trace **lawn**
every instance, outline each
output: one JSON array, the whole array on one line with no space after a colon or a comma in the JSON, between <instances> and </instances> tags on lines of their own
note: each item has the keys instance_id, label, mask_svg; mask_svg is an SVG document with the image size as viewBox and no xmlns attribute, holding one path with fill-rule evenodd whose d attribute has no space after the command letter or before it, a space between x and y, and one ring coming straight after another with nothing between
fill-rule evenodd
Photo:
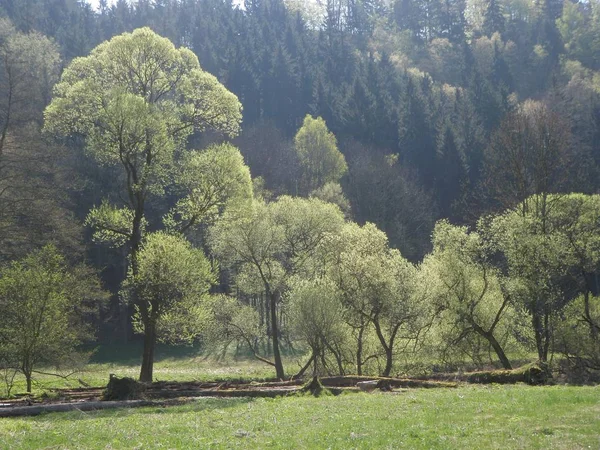
<instances>
[{"instance_id":1,"label":"lawn","mask_svg":"<svg viewBox=\"0 0 600 450\"><path fill-rule=\"evenodd\" d=\"M160 408L123 409L88 413L78 412L48 414L34 418L0 419L0 448L21 449L52 448L70 449L165 448L352 448L495 449L559 449L600 448L600 387L578 387L562 386L534 387L518 385L514 386L467 386L456 389L426 389L405 390L397 393L349 394L336 397L291 397L271 399L202 399L183 406Z\"/></svg>"}]
</instances>

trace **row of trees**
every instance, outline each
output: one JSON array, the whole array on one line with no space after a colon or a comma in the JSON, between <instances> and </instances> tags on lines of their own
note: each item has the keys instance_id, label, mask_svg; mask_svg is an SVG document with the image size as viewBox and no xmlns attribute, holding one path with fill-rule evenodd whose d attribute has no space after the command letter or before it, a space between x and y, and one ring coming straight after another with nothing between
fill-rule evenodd
<instances>
[{"instance_id":1,"label":"row of trees","mask_svg":"<svg viewBox=\"0 0 600 450\"><path fill-rule=\"evenodd\" d=\"M592 70L570 62L562 67L572 73L568 86L553 92L555 103L583 115L577 125L552 110L553 103L520 102L506 90L490 104L484 76L471 83L441 84L434 74L404 67L386 51L376 46L368 59L342 52L355 40L342 19L324 28L331 54L348 59L333 61L312 91L326 120L306 115L306 108L294 112L295 120L275 107L300 101L268 102L267 89L239 91L250 127L236 141L245 157L225 140L240 134L241 104L236 96L199 65L197 56L144 28L111 39L68 65L51 95L60 64L57 46L34 32L23 33L2 21L2 138L0 149L0 226L7 224L2 246L3 258L13 259L49 240L55 241L74 265L81 244L79 227L69 212L70 208L94 230L93 239L113 246L94 255L95 263L109 262L115 272L104 276L133 310L135 328L145 335L141 380L151 381L154 343L161 336L178 342L213 336L223 340L245 342L258 358L273 365L279 378L284 374L280 347L305 339L315 370L375 370L389 374L402 348L430 345L434 338L475 355L491 348L505 367L510 364L505 345L526 346L529 337L544 360L552 343L555 313L576 310L575 293L582 293L589 323L595 324L593 290L575 289L574 266L540 263L557 281L538 292L534 306L521 309L522 287L529 278L518 270L520 251L537 252L524 230L518 245L506 237L516 226L501 227L499 219L479 222L474 232L438 223L431 243L429 236L437 217L451 215L474 224L481 210L519 206L521 217L539 217L545 228L557 194L580 186L593 191L594 149L594 105L584 110L574 93L594 92ZM276 2L257 3L233 14L251 36L265 19L271 26L311 34L302 18ZM498 79L497 88L505 87L501 51L509 55L510 45L500 34L487 34L472 42L482 66L475 69ZM345 60L349 69L333 86L326 86ZM236 291L240 300L209 294L217 290ZM555 248L545 257L571 261ZM450 271L463 265L468 282ZM587 278L593 279L596 261L590 258ZM357 66L365 77L346 80ZM474 195L474 186L485 188L485 198ZM433 198L443 199L441 213L435 210ZM331 94L338 88L345 89L348 99ZM347 139L339 143L327 125ZM265 177L252 180L244 158L254 173ZM222 14L228 15L232 5L220 5ZM70 207L65 193L80 201ZM528 315L532 326L517 327ZM270 87L281 81L279 75L267 81ZM481 309L490 315L467 318ZM468 304L467 312L450 306ZM504 329L505 316L515 320ZM292 84L278 93L291 94ZM415 58L409 65L423 68Z\"/></svg>"}]
</instances>

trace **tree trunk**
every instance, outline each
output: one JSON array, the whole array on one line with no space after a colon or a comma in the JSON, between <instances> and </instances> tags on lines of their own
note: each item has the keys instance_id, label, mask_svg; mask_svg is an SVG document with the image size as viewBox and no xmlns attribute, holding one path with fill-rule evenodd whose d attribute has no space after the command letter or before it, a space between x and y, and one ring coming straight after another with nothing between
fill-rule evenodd
<instances>
[{"instance_id":1,"label":"tree trunk","mask_svg":"<svg viewBox=\"0 0 600 450\"><path fill-rule=\"evenodd\" d=\"M543 362L546 362L547 358L547 354L544 350L544 332L541 320L540 314L536 311L534 311L532 317L532 325L533 325L537 351L538 355L538 359Z\"/></svg>"},{"instance_id":2,"label":"tree trunk","mask_svg":"<svg viewBox=\"0 0 600 450\"><path fill-rule=\"evenodd\" d=\"M139 380L142 382L153 382L153 367L156 338L156 324L154 319L150 319L144 322L144 340L143 357Z\"/></svg>"},{"instance_id":3,"label":"tree trunk","mask_svg":"<svg viewBox=\"0 0 600 450\"><path fill-rule=\"evenodd\" d=\"M393 362L393 356L392 349L391 347L387 347L386 349L385 347L386 359L386 363L383 373L382 371L382 376L385 377L389 377L392 368Z\"/></svg>"},{"instance_id":4,"label":"tree trunk","mask_svg":"<svg viewBox=\"0 0 600 450\"><path fill-rule=\"evenodd\" d=\"M277 298L275 293L269 293L268 298L269 296L270 308L271 327L272 333L272 340L273 354L277 378L283 380L285 375L280 352L279 343L279 329L277 321Z\"/></svg>"},{"instance_id":5,"label":"tree trunk","mask_svg":"<svg viewBox=\"0 0 600 450\"><path fill-rule=\"evenodd\" d=\"M362 375L362 361L363 345L363 341L364 327L360 326L357 342L356 361L357 372L357 375Z\"/></svg>"},{"instance_id":6,"label":"tree trunk","mask_svg":"<svg viewBox=\"0 0 600 450\"><path fill-rule=\"evenodd\" d=\"M26 390L29 395L32 391L32 378L31 373L27 373L25 374L26 380Z\"/></svg>"},{"instance_id":7,"label":"tree trunk","mask_svg":"<svg viewBox=\"0 0 600 450\"><path fill-rule=\"evenodd\" d=\"M494 350L504 369L511 370L513 369L502 347L495 337L493 333L494 326L491 330L486 331L480 326L471 319L469 321L474 331L485 339L491 345Z\"/></svg>"},{"instance_id":8,"label":"tree trunk","mask_svg":"<svg viewBox=\"0 0 600 450\"><path fill-rule=\"evenodd\" d=\"M374 317L372 321L376 331L377 335L386 355L386 364L381 376L388 377L391 371L393 364L393 347L395 335L399 325L395 327L391 337L389 345L386 341L385 337L382 332L378 317Z\"/></svg>"},{"instance_id":9,"label":"tree trunk","mask_svg":"<svg viewBox=\"0 0 600 450\"><path fill-rule=\"evenodd\" d=\"M504 369L511 370L513 369L502 347L493 335L492 333L487 333L486 339L492 346Z\"/></svg>"},{"instance_id":10,"label":"tree trunk","mask_svg":"<svg viewBox=\"0 0 600 450\"><path fill-rule=\"evenodd\" d=\"M587 288L584 294L584 316L589 326L590 332L590 336L594 341L598 341L598 326L594 322L592 317L591 317L589 300L590 292Z\"/></svg>"}]
</instances>

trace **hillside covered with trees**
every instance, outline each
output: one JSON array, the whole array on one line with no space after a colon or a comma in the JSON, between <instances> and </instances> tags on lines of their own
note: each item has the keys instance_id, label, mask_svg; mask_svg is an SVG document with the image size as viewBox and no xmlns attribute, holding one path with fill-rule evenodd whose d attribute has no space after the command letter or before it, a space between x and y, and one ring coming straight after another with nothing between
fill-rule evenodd
<instances>
[{"instance_id":1,"label":"hillside covered with trees","mask_svg":"<svg viewBox=\"0 0 600 450\"><path fill-rule=\"evenodd\" d=\"M551 0L326 0L313 3L293 0L247 0L242 6L227 0L119 0L112 6L101 0L99 10L77 0L4 0L0 5L0 365L31 378L39 365L74 364L80 344L143 341L141 381L152 381L155 342L200 346L213 351L237 347L272 367L278 379L297 370L284 365L284 356L297 355L300 372L391 375L490 365L511 369L515 363L561 355L561 367L586 380L599 376L600 353L600 3Z\"/></svg>"}]
</instances>

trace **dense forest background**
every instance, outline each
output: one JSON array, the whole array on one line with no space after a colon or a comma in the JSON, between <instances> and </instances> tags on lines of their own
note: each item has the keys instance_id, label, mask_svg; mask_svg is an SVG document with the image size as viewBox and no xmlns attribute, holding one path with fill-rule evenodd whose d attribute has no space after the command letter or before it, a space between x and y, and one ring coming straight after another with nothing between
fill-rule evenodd
<instances>
[{"instance_id":1,"label":"dense forest background","mask_svg":"<svg viewBox=\"0 0 600 450\"><path fill-rule=\"evenodd\" d=\"M73 259L82 254L100 270L105 284L114 293L125 275L122 250L91 244L91 231L82 225L89 210L103 199L118 195L112 188L116 174L109 168L97 166L82 150L84 144L76 139L59 144L42 133L43 113L62 68L111 37L146 25L178 46L188 47L198 56L201 66L237 95L243 106L242 133L235 141L265 195L309 195L300 179L293 139L307 114L322 117L336 137L349 169L341 181L342 191L322 194L350 204L347 213L357 223L373 222L388 235L390 244L415 263L431 250L431 233L437 220L448 217L453 223L471 225L485 213L503 210L540 191L597 193L599 187L600 137L600 4L595 0L584 2L536 0L328 0L316 4L290 0L248 0L241 6L226 0L119 0L112 6L101 0L98 12L85 2L73 0L1 0L0 52L0 260L11 260L50 240ZM560 151L549 156L553 176L544 178L545 186L537 185L535 175L523 182L502 157L513 130L526 120L542 121L559 142ZM129 315L115 296L110 308L102 313L104 340L130 338ZM206 133L194 135L189 145L199 149L221 137ZM541 103L549 110L536 118Z\"/></svg>"}]
</instances>

